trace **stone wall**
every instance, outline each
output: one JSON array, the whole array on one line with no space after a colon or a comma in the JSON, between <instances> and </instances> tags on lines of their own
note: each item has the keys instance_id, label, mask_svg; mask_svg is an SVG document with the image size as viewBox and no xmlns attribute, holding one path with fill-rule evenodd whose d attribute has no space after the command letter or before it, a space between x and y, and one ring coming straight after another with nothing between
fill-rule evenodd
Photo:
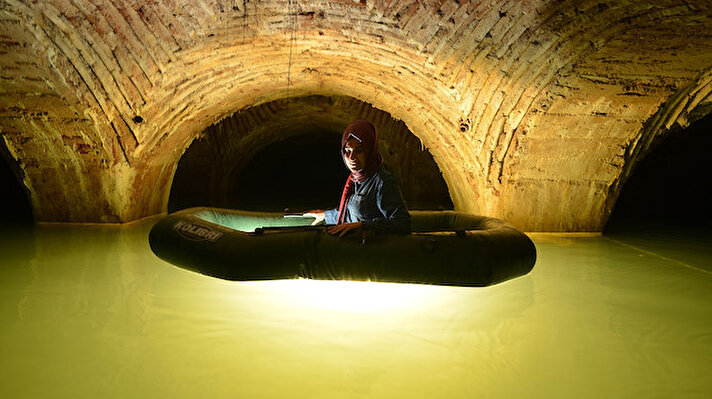
<instances>
[{"instance_id":1,"label":"stone wall","mask_svg":"<svg viewBox=\"0 0 712 399\"><path fill-rule=\"evenodd\" d=\"M372 105L404 123L433 156L443 174L456 209L506 218L522 229L534 231L600 231L632 167L645 153L653 137L666 134L673 125L683 126L711 111L712 6L708 0L604 1L491 0L472 2L460 0L390 1L251 1L197 0L188 2L131 0L7 0L0 5L0 128L8 150L25 172L23 184L30 190L35 218L40 221L124 222L165 211L177 162L190 143L209 126L238 111L280 99L310 95L351 97Z\"/></svg>"}]
</instances>

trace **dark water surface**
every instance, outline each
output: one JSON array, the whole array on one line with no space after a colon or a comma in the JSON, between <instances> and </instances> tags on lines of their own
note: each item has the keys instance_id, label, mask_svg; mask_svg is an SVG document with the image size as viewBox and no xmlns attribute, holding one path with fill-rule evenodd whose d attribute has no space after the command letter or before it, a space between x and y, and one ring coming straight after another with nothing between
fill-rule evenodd
<instances>
[{"instance_id":1,"label":"dark water surface","mask_svg":"<svg viewBox=\"0 0 712 399\"><path fill-rule=\"evenodd\" d=\"M152 397L209 398L502 398L523 397L576 398L708 397L712 389L709 371L712 366L712 255L708 241L665 237L531 234L538 248L539 259L531 274L487 289L351 282L295 281L227 282L187 272L155 258L147 245L149 221L126 227L68 227L4 228L0 234L0 397L105 398Z\"/></svg>"}]
</instances>

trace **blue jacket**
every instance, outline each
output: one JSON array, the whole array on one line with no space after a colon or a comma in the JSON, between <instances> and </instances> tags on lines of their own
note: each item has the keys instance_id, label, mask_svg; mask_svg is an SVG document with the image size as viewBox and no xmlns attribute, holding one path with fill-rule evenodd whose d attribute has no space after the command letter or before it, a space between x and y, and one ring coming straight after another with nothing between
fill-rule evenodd
<instances>
[{"instance_id":1,"label":"blue jacket","mask_svg":"<svg viewBox=\"0 0 712 399\"><path fill-rule=\"evenodd\" d=\"M393 175L382 166L377 171L363 183L355 183L354 190L348 200L345 223L361 221L366 229L374 229L379 232L398 233L407 233L411 231L411 218L403 199L397 181ZM327 224L337 224L338 209L330 209L325 211L325 220Z\"/></svg>"}]
</instances>

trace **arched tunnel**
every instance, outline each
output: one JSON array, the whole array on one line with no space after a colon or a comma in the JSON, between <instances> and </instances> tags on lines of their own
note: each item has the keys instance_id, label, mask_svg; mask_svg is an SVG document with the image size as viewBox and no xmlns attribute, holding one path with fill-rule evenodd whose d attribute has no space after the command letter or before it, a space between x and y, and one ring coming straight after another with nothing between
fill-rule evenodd
<instances>
[{"instance_id":1,"label":"arched tunnel","mask_svg":"<svg viewBox=\"0 0 712 399\"><path fill-rule=\"evenodd\" d=\"M0 143L0 153L2 154L0 164L0 185L3 193L0 205L8 212L3 212L0 221L7 223L33 223L33 216L29 193L26 188L22 183L22 172L19 166L10 155L4 143Z\"/></svg>"},{"instance_id":2,"label":"arched tunnel","mask_svg":"<svg viewBox=\"0 0 712 399\"><path fill-rule=\"evenodd\" d=\"M343 128L353 120L366 119L379 125L379 150L383 156L385 165L399 180L404 198L409 207L415 209L452 209L453 205L448 194L447 187L433 158L402 122L392 119L390 115L358 100L340 97L309 96L272 102L237 113L206 129L198 140L194 141L181 158L176 172L168 205L169 211L181 209L190 206L205 206L266 211L325 209L335 207L348 174L340 156L339 145Z\"/></svg>"},{"instance_id":3,"label":"arched tunnel","mask_svg":"<svg viewBox=\"0 0 712 399\"><path fill-rule=\"evenodd\" d=\"M623 189L604 232L657 231L686 232L706 236L712 229L712 210L709 206L712 201L712 188L708 183L712 174L712 165L706 156L712 143L712 116L708 115L692 124L687 128L676 131L653 144L653 149L636 167Z\"/></svg>"},{"instance_id":4,"label":"arched tunnel","mask_svg":"<svg viewBox=\"0 0 712 399\"><path fill-rule=\"evenodd\" d=\"M178 6L148 3L43 2L41 7L19 1L3 8L2 136L10 158L23 170L23 183L30 194L34 218L41 222L128 222L168 211L175 175L182 157L198 137L210 141L206 133L230 117L289 100L298 108L305 98L347 98L384 113L402 125L432 157L444 181L454 210L499 217L526 231L602 231L633 168L647 154L653 141L710 113L710 5L704 1L661 0L651 4L630 1L600 2L360 2L236 1L231 6L213 0ZM247 140L239 162L253 158L260 147L286 139L298 129L297 123L279 131L285 136ZM347 119L332 117L313 129L340 132ZM218 163L237 157L237 153L222 152ZM418 180L407 169L401 180ZM404 148L391 148L396 156L405 157ZM237 134L251 134L257 127L250 126Z\"/></svg>"},{"instance_id":5,"label":"arched tunnel","mask_svg":"<svg viewBox=\"0 0 712 399\"><path fill-rule=\"evenodd\" d=\"M0 230L0 391L7 397L195 397L317 398L707 397L712 389L707 373L712 355L712 221L709 155L712 133L712 1L704 0L9 0L0 2ZM376 274L311 274L307 262L349 253L348 263L367 264L382 271L422 269L437 276L439 264L457 268L460 260L493 264L512 254L489 231L416 231L398 238L425 240L415 251L395 251L387 245L393 234L329 235L329 227L299 226L299 231L335 245L328 250L292 252L262 244L224 258L262 281L228 281L175 267L151 250L150 230L184 208L203 207L293 213L336 207L348 175L338 143L346 125L361 118L377 127L383 164L395 176L409 210L432 210L434 215L483 215L527 242L534 268L523 275L485 287L379 282ZM435 240L477 240L491 257L436 247ZM267 259L300 270L274 280L262 269ZM363 260L361 249L379 247L390 265ZM193 235L190 242L210 248L208 237ZM294 232L280 226L264 236ZM200 263L218 258L191 254Z\"/></svg>"}]
</instances>

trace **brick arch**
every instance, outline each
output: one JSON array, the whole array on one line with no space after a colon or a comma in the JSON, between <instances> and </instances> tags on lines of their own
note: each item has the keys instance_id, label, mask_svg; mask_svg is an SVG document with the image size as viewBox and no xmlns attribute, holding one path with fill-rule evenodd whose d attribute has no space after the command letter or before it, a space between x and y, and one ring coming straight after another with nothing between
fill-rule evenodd
<instances>
[{"instance_id":1,"label":"brick arch","mask_svg":"<svg viewBox=\"0 0 712 399\"><path fill-rule=\"evenodd\" d=\"M623 159L624 163L620 174L610 187L610 191L607 197L607 210L610 215L623 187L632 174L638 162L650 153L653 143L674 131L686 128L696 121L712 113L712 67L710 67L691 82L673 94L644 124L642 128L626 147Z\"/></svg>"},{"instance_id":2,"label":"brick arch","mask_svg":"<svg viewBox=\"0 0 712 399\"><path fill-rule=\"evenodd\" d=\"M223 207L234 207L236 198L235 186L254 157L276 143L294 138L309 139L324 152L308 152L309 148L298 148L301 165L306 167L315 162L336 168L332 174L340 176L332 193L335 199L338 195L346 171L339 160L338 143L341 132L346 125L357 118L371 121L378 128L380 150L386 165L399 181L404 197L412 209L450 209L452 205L438 166L419 140L408 129L403 122L395 119L389 114L368 104L349 97L333 96L305 96L278 100L245 109L206 128L182 156L173 181L169 210L187 206L208 205ZM324 159L336 160L336 164L326 163ZM311 178L293 170L292 174L301 174L304 179ZM324 142L331 145L324 148Z\"/></svg>"},{"instance_id":3,"label":"brick arch","mask_svg":"<svg viewBox=\"0 0 712 399\"><path fill-rule=\"evenodd\" d=\"M457 120L446 121L443 116L432 111L432 106L442 109L453 108L452 100L444 99L451 104L437 106L438 98L423 98L413 87L417 88L431 82L421 76L414 80L403 81L396 86L384 86L374 82L364 83L388 69L362 61L356 66L344 68L337 74L334 64L315 67L321 62L312 58L308 63L312 68L292 74L292 83L289 90L291 96L321 95L350 97L387 112L395 118L403 121L433 155L450 187L460 187L460 203L467 202L461 199L471 196L466 187L452 182L456 162L446 152L456 146L451 137L441 137L442 125L448 124L447 130L458 130ZM165 124L155 129L163 133L154 140L148 139L143 150L152 155L147 158L152 163L160 159L160 154L169 154L171 158L161 160L162 164L175 162L193 139L210 125L232 113L282 99L287 95L286 75L281 71L263 76L250 85L236 85L244 93L234 94L235 88L228 87L224 93L214 86L206 85L199 94L192 94L201 98L205 108L191 110L190 114L173 118L161 118L161 120L181 120L174 126ZM314 78L321 68L323 77ZM358 51L371 52L365 46ZM151 112L147 112L145 118L152 119ZM209 98L216 99L212 107ZM178 147L181 151L169 151ZM156 104L167 103L156 100ZM334 63L334 56L328 59ZM351 54L359 54L355 49ZM364 73L363 69L369 69L368 73ZM225 82L217 77L218 82ZM252 93L245 95L250 89Z\"/></svg>"},{"instance_id":4,"label":"brick arch","mask_svg":"<svg viewBox=\"0 0 712 399\"><path fill-rule=\"evenodd\" d=\"M208 126L236 111L282 98L314 94L351 96L393 114L420 138L440 165L457 209L505 218L527 230L599 230L606 215L606 197L623 169L624 149L660 105L712 63L710 4L706 0L612 1L421 1L234 2L234 9L210 0L175 3L144 1L81 1L13 2L2 10L3 66L2 132L10 151L24 169L38 221L123 222L162 212L177 160L194 137Z\"/></svg>"}]
</instances>

